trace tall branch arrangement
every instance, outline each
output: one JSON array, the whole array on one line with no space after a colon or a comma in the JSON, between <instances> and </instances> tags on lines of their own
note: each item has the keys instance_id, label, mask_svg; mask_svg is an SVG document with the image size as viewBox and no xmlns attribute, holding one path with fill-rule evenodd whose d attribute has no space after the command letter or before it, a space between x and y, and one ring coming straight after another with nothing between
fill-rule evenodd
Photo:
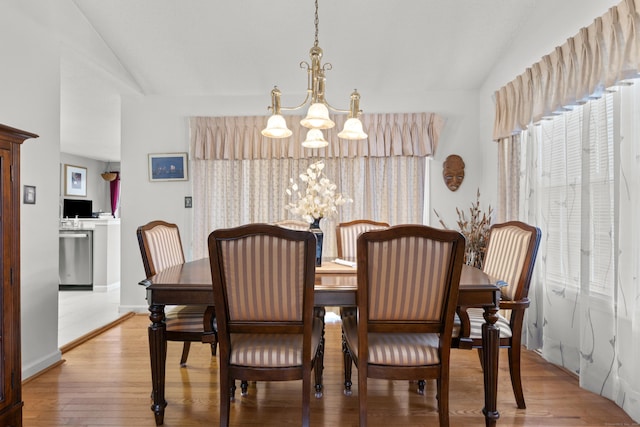
<instances>
[{"instance_id":1,"label":"tall branch arrangement","mask_svg":"<svg viewBox=\"0 0 640 427\"><path fill-rule=\"evenodd\" d=\"M483 212L480 206L480 192L478 188L476 202L472 203L468 211L469 215L467 216L464 210L456 209L458 217L457 223L459 231L464 235L466 241L465 250L465 263L475 267L482 268L486 251L490 230L491 222L491 218L493 211L489 204L487 213ZM434 208L434 212L438 218L440 223L445 229L449 228Z\"/></svg>"}]
</instances>

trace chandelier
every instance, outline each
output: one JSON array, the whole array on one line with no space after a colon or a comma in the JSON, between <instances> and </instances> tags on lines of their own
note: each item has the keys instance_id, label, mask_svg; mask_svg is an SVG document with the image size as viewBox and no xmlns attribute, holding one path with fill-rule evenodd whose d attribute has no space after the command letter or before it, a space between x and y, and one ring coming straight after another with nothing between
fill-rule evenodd
<instances>
[{"instance_id":1,"label":"chandelier","mask_svg":"<svg viewBox=\"0 0 640 427\"><path fill-rule=\"evenodd\" d=\"M366 139L367 135L363 130L363 125L358 117L361 112L359 108L360 95L355 89L350 98L350 106L348 110L335 108L328 103L325 98L325 71L333 69L330 63L320 64L323 53L322 49L318 46L318 0L315 0L315 37L314 44L309 53L312 64L302 61L299 68L306 68L308 76L307 94L305 100L296 107L281 107L281 93L276 85L271 92L272 105L268 108L272 114L268 120L266 128L261 131L263 136L271 138L285 138L292 135L281 112L297 110L309 105L306 117L300 121L301 125L309 129L305 140L301 145L306 148L319 148L327 146L328 142L324 138L322 130L333 128L336 124L329 118L329 110L337 113L348 114L348 118L345 122L343 130L337 136L349 140L357 140Z\"/></svg>"}]
</instances>

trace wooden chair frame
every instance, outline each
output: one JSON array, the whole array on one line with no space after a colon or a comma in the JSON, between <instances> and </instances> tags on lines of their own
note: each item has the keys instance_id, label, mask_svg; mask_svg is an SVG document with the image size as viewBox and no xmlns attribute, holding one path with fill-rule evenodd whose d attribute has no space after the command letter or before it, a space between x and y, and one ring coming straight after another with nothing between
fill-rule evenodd
<instances>
[{"instance_id":1,"label":"wooden chair frame","mask_svg":"<svg viewBox=\"0 0 640 427\"><path fill-rule=\"evenodd\" d=\"M502 299L500 303L500 310L510 310L509 325L512 333L512 337L500 337L500 347L508 349L509 368L512 386L518 408L522 409L526 408L522 385L521 372L521 342L524 316L526 308L530 305L528 294L536 258L541 238L541 229L519 221L511 221L494 225L490 228L492 232L509 227L514 227L530 234L525 257L519 276L519 280L516 286L513 300ZM469 337L471 327L470 320L467 310L472 307L459 307L458 313L461 323L461 328L459 336L454 338L452 346L465 349L477 348L482 362L482 337ZM492 248L491 235L490 235L487 248L488 248L487 257ZM499 277L493 277L497 281L504 279Z\"/></svg>"},{"instance_id":2,"label":"wooden chair frame","mask_svg":"<svg viewBox=\"0 0 640 427\"><path fill-rule=\"evenodd\" d=\"M218 328L220 341L219 367L220 377L220 426L228 426L229 420L230 404L233 394L235 379L254 381L285 381L302 379L302 426L309 426L310 415L311 371L322 372L322 336L318 349L312 354L312 338L314 318L319 321L314 313L315 245L315 237L311 232L293 230L274 225L264 224L250 224L234 228L214 230L209 236L208 240L215 305L218 309ZM302 321L287 321L261 320L245 321L232 319L228 309L227 275L225 271L225 257L221 242L243 239L258 235L266 235L284 240L304 242L304 271ZM253 334L303 334L302 364L297 366L275 367L256 367L231 364L231 333L238 334L246 333Z\"/></svg>"},{"instance_id":3,"label":"wooden chair frame","mask_svg":"<svg viewBox=\"0 0 640 427\"><path fill-rule=\"evenodd\" d=\"M440 427L449 426L449 407L448 403L450 347L461 272L464 258L464 237L456 231L442 230L420 225L401 225L382 230L365 232L359 236L357 244L358 258L357 326L358 346L357 356L349 345L347 339L342 340L345 353L346 366L350 367L353 360L358 369L359 414L360 426L367 426L367 378L398 380L437 379L437 392ZM369 263L369 242L385 242L405 237L417 237L451 244L448 263L443 269L446 273L446 293L443 298L443 307L439 321L422 321L418 319L396 320L369 320L369 277L378 274L376 266ZM433 333L439 336L439 363L431 365L405 366L370 364L368 360L369 355L368 334L377 332L386 333ZM350 375L345 380L345 386L350 380Z\"/></svg>"},{"instance_id":4,"label":"wooden chair frame","mask_svg":"<svg viewBox=\"0 0 640 427\"><path fill-rule=\"evenodd\" d=\"M215 308L212 306L196 306L183 309L190 311L190 315L195 315L194 311L201 312L202 317L203 331L197 333L190 331L175 329L165 331L167 341L183 341L183 349L180 361L180 365L184 367L187 361L190 349L191 342L197 342L210 343L212 356L216 356L217 341L217 334L215 326ZM178 226L161 220L156 220L148 223L137 228L136 232L146 276L148 278L158 273L156 266L153 259L152 251L146 234L157 227L165 227L175 230L178 237L179 250L182 255L182 263L184 263L183 249Z\"/></svg>"},{"instance_id":5,"label":"wooden chair frame","mask_svg":"<svg viewBox=\"0 0 640 427\"><path fill-rule=\"evenodd\" d=\"M365 231L371 231L368 229L373 228L377 229L383 227L388 229L389 224L385 222L381 222L370 220L364 219L360 219L347 222L339 223L336 227L336 238L337 250L338 258L344 259L345 254L344 253L343 243L342 236L342 229L347 228L358 225L371 226Z\"/></svg>"}]
</instances>

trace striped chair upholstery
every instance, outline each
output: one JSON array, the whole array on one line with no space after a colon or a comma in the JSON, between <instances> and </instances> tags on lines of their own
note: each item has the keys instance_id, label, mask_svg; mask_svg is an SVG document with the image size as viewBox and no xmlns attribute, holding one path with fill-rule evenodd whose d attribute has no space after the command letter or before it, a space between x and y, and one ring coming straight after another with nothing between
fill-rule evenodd
<instances>
[{"instance_id":1,"label":"striped chair upholstery","mask_svg":"<svg viewBox=\"0 0 640 427\"><path fill-rule=\"evenodd\" d=\"M305 231L309 230L310 224L303 221L295 220L283 220L279 221L274 223L274 224L281 227L294 230Z\"/></svg>"},{"instance_id":2,"label":"striped chair upholstery","mask_svg":"<svg viewBox=\"0 0 640 427\"><path fill-rule=\"evenodd\" d=\"M492 226L482 271L502 285L500 310L496 324L500 331L500 346L508 348L510 370L514 394L518 407L522 409L526 407L521 384L520 361L522 326L525 310L529 306L528 293L534 265L542 232L537 228L521 222L513 221ZM456 316L454 328L454 346L482 349L482 326L485 322L483 309L479 307L469 307L461 310L460 317Z\"/></svg>"},{"instance_id":3,"label":"striped chair upholstery","mask_svg":"<svg viewBox=\"0 0 640 427\"><path fill-rule=\"evenodd\" d=\"M360 425L366 425L367 391L367 378L420 380L437 379L440 426L449 426L448 406L449 366L451 339L461 271L464 258L464 237L456 231L442 230L420 225L401 225L382 230L363 232L357 240L358 287L357 298L358 316L343 315L343 332L346 351L345 366L350 367L353 360L358 369L358 381L360 416ZM345 378L346 393L349 394L350 378Z\"/></svg>"},{"instance_id":4,"label":"striped chair upholstery","mask_svg":"<svg viewBox=\"0 0 640 427\"><path fill-rule=\"evenodd\" d=\"M389 228L389 224L383 222L379 222L368 220L355 220L353 221L338 224L336 228L336 239L338 255L338 258L344 259L355 260L357 255L357 237L364 232Z\"/></svg>"},{"instance_id":5,"label":"striped chair upholstery","mask_svg":"<svg viewBox=\"0 0 640 427\"><path fill-rule=\"evenodd\" d=\"M322 352L317 350L322 347L323 321L314 315L315 238L310 231L298 231L267 224L251 224L235 228L214 230L209 237L209 248L215 304L217 308L220 345L220 425L227 426L229 421L229 403L233 398L233 385L236 379L250 381L303 380L303 425L309 425L310 405L311 369L316 368L316 396L321 397Z\"/></svg>"},{"instance_id":6,"label":"striped chair upholstery","mask_svg":"<svg viewBox=\"0 0 640 427\"><path fill-rule=\"evenodd\" d=\"M161 221L153 221L138 228L137 235L147 279L168 268L185 262L184 254L178 227L174 224ZM215 333L215 312L213 308L205 305L197 306L174 306L165 313L165 320L167 341L184 341L183 350L180 362L181 366L185 366L189 353L191 341L210 342L212 355L216 354L217 340Z\"/></svg>"},{"instance_id":7,"label":"striped chair upholstery","mask_svg":"<svg viewBox=\"0 0 640 427\"><path fill-rule=\"evenodd\" d=\"M180 264L185 262L181 240L177 226L170 224L158 224L150 228L142 230L143 235L148 249L150 271L146 273L149 277L169 267Z\"/></svg>"}]
</instances>

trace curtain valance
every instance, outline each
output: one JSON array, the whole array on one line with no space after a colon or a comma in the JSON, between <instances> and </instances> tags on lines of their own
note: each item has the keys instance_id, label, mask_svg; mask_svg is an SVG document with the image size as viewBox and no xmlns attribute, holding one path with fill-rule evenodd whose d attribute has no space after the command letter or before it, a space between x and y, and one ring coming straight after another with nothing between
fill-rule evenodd
<instances>
[{"instance_id":1,"label":"curtain valance","mask_svg":"<svg viewBox=\"0 0 640 427\"><path fill-rule=\"evenodd\" d=\"M300 143L305 139L307 130L298 124L303 116L284 116L294 134L286 139L271 139L263 137L260 132L266 126L267 116L217 117L190 117L190 144L192 160L222 160L290 158L296 159L314 157L373 157L410 156L429 157L435 154L440 134L446 121L439 115L432 113L408 113L404 114L362 114L360 118L368 138L360 141L350 141L339 139L337 135L348 117L344 115L331 116L337 126L324 132L330 146L320 149L304 149Z\"/></svg>"},{"instance_id":2,"label":"curtain valance","mask_svg":"<svg viewBox=\"0 0 640 427\"><path fill-rule=\"evenodd\" d=\"M501 88L495 93L496 111L493 136L494 140L505 138L526 128L530 124L564 110L568 106L584 103L591 97L599 97L606 88L627 79L638 77L640 70L640 0L625 0L618 5L610 8L606 14L596 19L590 26L581 29L579 33L534 64L514 80Z\"/></svg>"}]
</instances>

